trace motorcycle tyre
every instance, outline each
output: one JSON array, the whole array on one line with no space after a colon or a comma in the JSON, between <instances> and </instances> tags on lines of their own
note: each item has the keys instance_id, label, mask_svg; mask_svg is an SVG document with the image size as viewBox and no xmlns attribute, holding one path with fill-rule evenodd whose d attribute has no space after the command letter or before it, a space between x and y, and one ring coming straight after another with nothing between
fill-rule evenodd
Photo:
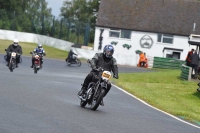
<instances>
[{"instance_id":1,"label":"motorcycle tyre","mask_svg":"<svg viewBox=\"0 0 200 133\"><path fill-rule=\"evenodd\" d=\"M37 69L35 65L34 66L34 73L37 74Z\"/></svg>"},{"instance_id":2,"label":"motorcycle tyre","mask_svg":"<svg viewBox=\"0 0 200 133\"><path fill-rule=\"evenodd\" d=\"M81 66L81 61L78 59L76 59L76 64L77 66Z\"/></svg>"},{"instance_id":3,"label":"motorcycle tyre","mask_svg":"<svg viewBox=\"0 0 200 133\"><path fill-rule=\"evenodd\" d=\"M92 110L96 110L98 107L105 94L105 90L103 89L101 89L101 93L100 93L95 105L93 107L93 103L92 102L91 108Z\"/></svg>"}]
</instances>

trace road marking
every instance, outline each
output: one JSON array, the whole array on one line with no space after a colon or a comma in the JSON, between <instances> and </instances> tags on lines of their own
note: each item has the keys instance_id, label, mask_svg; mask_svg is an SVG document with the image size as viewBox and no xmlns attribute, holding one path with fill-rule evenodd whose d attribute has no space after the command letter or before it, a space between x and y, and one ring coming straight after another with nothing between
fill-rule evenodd
<instances>
[{"instance_id":1,"label":"road marking","mask_svg":"<svg viewBox=\"0 0 200 133\"><path fill-rule=\"evenodd\" d=\"M113 84L112 83L113 86L125 93L136 99L146 105L156 110L168 115L168 116L172 116L171 117L184 123L192 126L200 129L200 127L185 121L181 119L166 112L154 107L142 100L138 98L132 94L115 85Z\"/></svg>"}]
</instances>

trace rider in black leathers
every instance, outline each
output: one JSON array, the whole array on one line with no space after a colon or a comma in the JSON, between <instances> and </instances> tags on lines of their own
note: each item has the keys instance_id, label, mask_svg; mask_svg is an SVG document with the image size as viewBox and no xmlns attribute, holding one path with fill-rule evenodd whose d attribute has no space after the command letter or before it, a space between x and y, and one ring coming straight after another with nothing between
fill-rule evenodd
<instances>
[{"instance_id":1,"label":"rider in black leathers","mask_svg":"<svg viewBox=\"0 0 200 133\"><path fill-rule=\"evenodd\" d=\"M5 65L9 66L9 65L11 54L10 52L16 52L17 53L16 60L16 67L18 67L18 63L20 62L20 55L22 55L22 49L20 45L17 43L19 43L18 39L16 39L12 42L14 43L12 44L8 47L6 51L7 53L7 64Z\"/></svg>"},{"instance_id":2,"label":"rider in black leathers","mask_svg":"<svg viewBox=\"0 0 200 133\"><path fill-rule=\"evenodd\" d=\"M74 53L72 49L71 49L69 53L68 52L68 57L66 58L66 62L67 60L69 64L73 61L73 55L78 55Z\"/></svg>"},{"instance_id":3,"label":"rider in black leathers","mask_svg":"<svg viewBox=\"0 0 200 133\"><path fill-rule=\"evenodd\" d=\"M98 68L100 67L104 69L105 70L114 72L113 73L113 77L117 79L118 79L118 69L116 59L112 56L114 52L114 49L112 45L106 45L104 48L103 53L96 53L94 57L90 60L92 69ZM97 74L97 71L93 70L87 75L87 77L85 79L83 85L82 83L82 87L78 94L80 96L86 92L87 90L87 88L89 84L93 79L95 75L96 72ZM111 87L111 83L108 83L108 88L105 95L108 93ZM102 100L100 104L103 106L104 105L103 100Z\"/></svg>"}]
</instances>

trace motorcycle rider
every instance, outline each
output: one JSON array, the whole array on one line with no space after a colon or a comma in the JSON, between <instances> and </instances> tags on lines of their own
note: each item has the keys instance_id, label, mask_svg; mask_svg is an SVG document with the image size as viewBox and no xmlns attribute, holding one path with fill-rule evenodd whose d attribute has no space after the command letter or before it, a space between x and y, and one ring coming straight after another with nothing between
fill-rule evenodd
<instances>
[{"instance_id":1,"label":"motorcycle rider","mask_svg":"<svg viewBox=\"0 0 200 133\"><path fill-rule=\"evenodd\" d=\"M35 54L47 55L46 54L44 48L43 49L42 44L38 44L38 47L35 48L33 52ZM36 58L32 57L32 63L31 68L33 68L33 66L35 59ZM41 55L40 59L41 65L41 67L43 63L43 59Z\"/></svg>"},{"instance_id":2,"label":"motorcycle rider","mask_svg":"<svg viewBox=\"0 0 200 133\"><path fill-rule=\"evenodd\" d=\"M22 49L20 45L19 46L19 42L18 39L14 39L13 44L9 45L9 46L6 51L7 53L7 64L5 65L9 66L10 59L11 55L11 52L16 52L17 53L16 58L16 67L18 67L18 63L20 62L20 55L22 55Z\"/></svg>"},{"instance_id":3,"label":"motorcycle rider","mask_svg":"<svg viewBox=\"0 0 200 133\"><path fill-rule=\"evenodd\" d=\"M72 49L71 49L69 53L68 52L68 57L66 58L66 62L68 59L68 62L70 65L73 60L73 55L78 55L74 53Z\"/></svg>"},{"instance_id":4,"label":"motorcycle rider","mask_svg":"<svg viewBox=\"0 0 200 133\"><path fill-rule=\"evenodd\" d=\"M103 53L96 53L94 57L90 60L91 64L92 70L86 77L83 84L82 83L82 87L81 89L78 93L79 97L80 96L86 92L87 90L87 88L89 84L92 80L96 74L97 72L98 74L98 72L94 70L100 67L104 69L105 70L114 72L113 73L113 77L117 79L119 78L118 75L118 69L116 59L112 56L114 52L114 50L113 46L109 44L104 47ZM107 90L105 94L106 95L108 93L111 87L111 83L109 81ZM100 105L104 106L103 100L103 98L100 104Z\"/></svg>"}]
</instances>

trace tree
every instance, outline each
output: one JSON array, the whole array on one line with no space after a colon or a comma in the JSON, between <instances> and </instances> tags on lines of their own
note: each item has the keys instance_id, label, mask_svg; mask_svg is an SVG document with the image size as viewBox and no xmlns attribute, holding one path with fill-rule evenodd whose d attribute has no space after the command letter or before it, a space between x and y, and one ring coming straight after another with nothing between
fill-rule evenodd
<instances>
[{"instance_id":1,"label":"tree","mask_svg":"<svg viewBox=\"0 0 200 133\"><path fill-rule=\"evenodd\" d=\"M51 10L51 8L47 8L47 4L49 4L44 0L1 0L0 3L0 27L3 28L20 31L31 32L33 28L33 25L40 29L45 27L43 26L42 28L42 22L44 25L46 24L50 26L51 24L50 19L52 19Z\"/></svg>"},{"instance_id":2,"label":"tree","mask_svg":"<svg viewBox=\"0 0 200 133\"><path fill-rule=\"evenodd\" d=\"M60 15L66 19L71 20L69 21L75 20L76 22L74 22L77 28L78 25L80 28L80 23L76 23L79 22L89 23L91 27L90 34L91 35L90 38L90 42L93 42L94 40L94 31L97 15L96 15L98 11L99 7L99 0L65 0L61 9L61 13ZM84 29L86 27L85 25Z\"/></svg>"}]
</instances>

